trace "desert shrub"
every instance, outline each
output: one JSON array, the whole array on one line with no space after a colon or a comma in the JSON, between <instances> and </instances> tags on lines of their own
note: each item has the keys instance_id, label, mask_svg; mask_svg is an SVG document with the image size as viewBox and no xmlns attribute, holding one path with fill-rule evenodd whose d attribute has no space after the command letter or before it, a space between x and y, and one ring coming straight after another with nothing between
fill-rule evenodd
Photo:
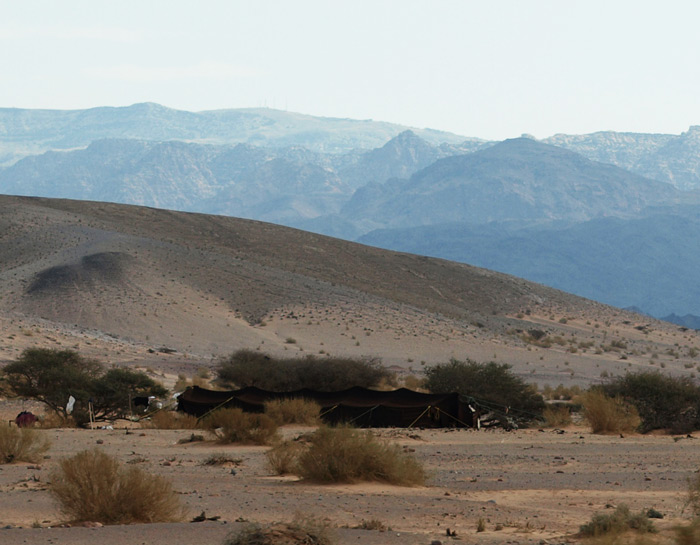
<instances>
[{"instance_id":1,"label":"desert shrub","mask_svg":"<svg viewBox=\"0 0 700 545\"><path fill-rule=\"evenodd\" d=\"M300 441L287 440L278 443L271 449L266 452L266 456L268 465L276 474L281 475L298 474L298 464L299 458L305 447Z\"/></svg>"},{"instance_id":2,"label":"desert shrub","mask_svg":"<svg viewBox=\"0 0 700 545\"><path fill-rule=\"evenodd\" d=\"M590 426L593 433L611 433L632 432L637 429L641 421L634 406L630 405L620 398L613 398L608 396L602 391L593 389L587 392L581 397L584 410L584 416Z\"/></svg>"},{"instance_id":3,"label":"desert shrub","mask_svg":"<svg viewBox=\"0 0 700 545\"><path fill-rule=\"evenodd\" d=\"M20 461L34 463L38 462L49 448L50 444L43 434L35 430L28 428L19 428L12 426L0 425L0 464L5 464Z\"/></svg>"},{"instance_id":4,"label":"desert shrub","mask_svg":"<svg viewBox=\"0 0 700 545\"><path fill-rule=\"evenodd\" d=\"M453 359L448 363L428 367L425 371L427 388L434 393L447 393L456 391L464 395L472 397L479 401L496 405L500 407L510 407L510 413L523 415L527 421L540 415L545 407L544 399L536 390L510 371L511 365L492 362L482 364L470 360L462 361Z\"/></svg>"},{"instance_id":5,"label":"desert shrub","mask_svg":"<svg viewBox=\"0 0 700 545\"><path fill-rule=\"evenodd\" d=\"M394 374L382 366L380 360L372 358L352 358L332 357L318 358L312 355L300 358L277 359L263 353L251 350L240 350L218 362L215 371L219 382L226 385L242 387L253 386L274 391L290 391L305 388L327 391L343 390L354 386L373 387L381 383L382 379L394 380Z\"/></svg>"},{"instance_id":6,"label":"desert shrub","mask_svg":"<svg viewBox=\"0 0 700 545\"><path fill-rule=\"evenodd\" d=\"M636 514L632 514L626 505L619 505L613 513L609 514L595 514L590 522L585 524L580 527L580 535L584 537L594 537L612 534L619 534L630 530L634 530L641 533L651 533L656 531L653 525L644 512Z\"/></svg>"},{"instance_id":7,"label":"desert shrub","mask_svg":"<svg viewBox=\"0 0 700 545\"><path fill-rule=\"evenodd\" d=\"M114 458L96 449L80 452L72 457L61 460L58 467L51 475L50 493L57 502L61 513L72 521L91 521L106 524L125 524L141 522L168 522L181 520L184 516L184 511L179 499L168 481L162 477L148 473L136 467L125 468Z\"/></svg>"},{"instance_id":8,"label":"desert shrub","mask_svg":"<svg viewBox=\"0 0 700 545\"><path fill-rule=\"evenodd\" d=\"M375 518L371 519L364 519L354 528L360 529L367 530L384 532L388 530L387 525L382 521L378 519Z\"/></svg>"},{"instance_id":9,"label":"desert shrub","mask_svg":"<svg viewBox=\"0 0 700 545\"><path fill-rule=\"evenodd\" d=\"M161 396L167 393L166 389L142 372L125 369L111 369L105 372L101 363L96 360L82 357L76 351L33 348L23 351L17 360L7 365L3 370L8 385L15 395L43 402L52 412L66 419L70 414L65 404L71 395L76 401L71 414L76 422L83 423L88 420L87 412L88 402L92 398L95 418L101 420L124 417L129 413L130 397L152 395Z\"/></svg>"},{"instance_id":10,"label":"desert shrub","mask_svg":"<svg viewBox=\"0 0 700 545\"><path fill-rule=\"evenodd\" d=\"M179 412L167 410L161 410L153 414L147 419L141 421L141 427L155 429L195 429L199 427L198 419L194 416Z\"/></svg>"},{"instance_id":11,"label":"desert shrub","mask_svg":"<svg viewBox=\"0 0 700 545\"><path fill-rule=\"evenodd\" d=\"M281 425L288 424L317 425L320 420L320 407L316 402L300 398L291 398L289 399L278 399L265 402L265 414Z\"/></svg>"},{"instance_id":12,"label":"desert shrub","mask_svg":"<svg viewBox=\"0 0 700 545\"><path fill-rule=\"evenodd\" d=\"M700 388L688 377L674 377L651 371L645 371L614 378L602 386L603 391L609 396L622 398L635 406L642 420L641 431L646 432L656 429L671 429L672 431L685 433L700 428Z\"/></svg>"},{"instance_id":13,"label":"desert shrub","mask_svg":"<svg viewBox=\"0 0 700 545\"><path fill-rule=\"evenodd\" d=\"M546 427L555 427L560 428L568 426L572 423L571 413L569 407L563 406L553 406L549 405L544 410L542 414Z\"/></svg>"},{"instance_id":14,"label":"desert shrub","mask_svg":"<svg viewBox=\"0 0 700 545\"><path fill-rule=\"evenodd\" d=\"M238 531L233 533L226 538L223 545L333 545L336 541L329 525L324 521L311 517L302 518L298 517L291 523L276 523L264 526L256 524L248 524Z\"/></svg>"},{"instance_id":15,"label":"desert shrub","mask_svg":"<svg viewBox=\"0 0 700 545\"><path fill-rule=\"evenodd\" d=\"M253 413L247 413L239 408L225 408L216 410L205 418L203 422L204 427L211 430L217 437L220 443L237 443L263 445L271 444L277 437L278 424L271 418L265 414Z\"/></svg>"},{"instance_id":16,"label":"desert shrub","mask_svg":"<svg viewBox=\"0 0 700 545\"><path fill-rule=\"evenodd\" d=\"M378 439L370 432L347 427L321 427L311 436L308 447L303 450L298 459L297 473L304 479L315 482L326 483L376 481L403 486L422 485L425 480L425 472L421 464L413 457L406 453L398 446Z\"/></svg>"}]
</instances>

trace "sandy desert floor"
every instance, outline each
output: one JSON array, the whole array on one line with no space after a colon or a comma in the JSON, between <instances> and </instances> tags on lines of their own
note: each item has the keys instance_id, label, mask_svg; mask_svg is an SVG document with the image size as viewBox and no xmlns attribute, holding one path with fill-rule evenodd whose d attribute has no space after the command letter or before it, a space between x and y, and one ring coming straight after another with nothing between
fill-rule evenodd
<instances>
[{"instance_id":1,"label":"sandy desert floor","mask_svg":"<svg viewBox=\"0 0 700 545\"><path fill-rule=\"evenodd\" d=\"M48 458L39 464L20 463L0 466L0 541L3 545L100 543L104 545L197 543L217 545L244 521L259 522L290 521L297 515L321 517L337 530L339 544L429 544L434 540L484 544L553 544L578 542L572 535L597 512L609 512L615 506L626 503L634 512L652 507L665 515L656 525L664 532L688 517L682 511L688 479L700 468L700 451L697 437L659 435L622 437L593 435L584 429L503 431L499 430L374 430L378 435L401 444L423 462L431 477L425 487L407 488L379 484L315 485L275 475L266 467L265 447L221 445L211 441L180 444L192 431L140 429L132 425L132 429L96 430L58 429L43 431L53 443ZM192 517L204 511L207 516L221 516L219 522L138 525L91 528L56 528L63 522L46 488L50 472L59 459L87 448L101 448L124 462L170 479ZM202 463L215 453L235 459L235 464L212 466ZM365 521L380 520L388 529L383 531L355 529ZM283 434L289 437L309 430L303 428L283 428ZM477 534L478 519L484 519L486 530ZM457 533L456 538L446 538L447 528ZM6 413L17 407L7 406Z\"/></svg>"}]
</instances>

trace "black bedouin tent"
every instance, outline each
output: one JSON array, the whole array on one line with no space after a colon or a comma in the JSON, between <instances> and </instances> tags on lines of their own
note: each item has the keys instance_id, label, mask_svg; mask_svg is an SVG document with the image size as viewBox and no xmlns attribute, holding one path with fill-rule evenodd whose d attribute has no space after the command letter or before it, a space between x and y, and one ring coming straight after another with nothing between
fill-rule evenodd
<instances>
[{"instance_id":1,"label":"black bedouin tent","mask_svg":"<svg viewBox=\"0 0 700 545\"><path fill-rule=\"evenodd\" d=\"M263 412L265 402L277 399L296 399L301 398L314 401L321 407L321 416L323 421L330 424L347 423L362 427L475 427L477 420L476 407L457 393L439 394L430 394L417 392L403 388L390 391L380 391L357 387L335 392L327 392L305 389L288 392L274 392L251 387L230 391L217 391L191 386L178 396L178 410L199 417L221 407L238 407L247 412Z\"/></svg>"}]
</instances>

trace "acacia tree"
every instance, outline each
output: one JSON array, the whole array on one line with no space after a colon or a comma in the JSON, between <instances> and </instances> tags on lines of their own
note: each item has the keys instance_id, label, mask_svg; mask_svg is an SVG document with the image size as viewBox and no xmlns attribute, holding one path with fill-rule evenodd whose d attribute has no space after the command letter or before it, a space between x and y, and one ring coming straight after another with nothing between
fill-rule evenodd
<instances>
[{"instance_id":1,"label":"acacia tree","mask_svg":"<svg viewBox=\"0 0 700 545\"><path fill-rule=\"evenodd\" d=\"M76 421L80 423L87 421L88 402L92 401L96 419L101 420L123 417L128 413L130 398L137 395L144 396L148 395L163 396L168 390L143 373L126 369L112 369L106 372L100 362L91 358L86 358L71 350L61 350L37 348L31 348L23 351L19 358L5 367L4 372L8 386L15 395L42 402L52 411L64 419L68 416L67 403L71 395L76 400L72 414Z\"/></svg>"},{"instance_id":2,"label":"acacia tree","mask_svg":"<svg viewBox=\"0 0 700 545\"><path fill-rule=\"evenodd\" d=\"M67 417L66 405L71 394L75 399L79 407L83 401L87 402L91 398L94 382L102 371L102 364L96 360L82 357L76 351L36 348L30 348L23 351L19 358L5 367L4 371L8 385L14 394L20 397L37 400L43 403L51 410L63 418Z\"/></svg>"},{"instance_id":3,"label":"acacia tree","mask_svg":"<svg viewBox=\"0 0 700 545\"><path fill-rule=\"evenodd\" d=\"M510 371L511 365L492 362L480 363L469 360L460 361L453 358L447 363L431 366L425 369L426 386L431 392L436 393L458 392L484 402L521 413L526 420L536 417L541 413L545 406L542 396L531 386Z\"/></svg>"}]
</instances>

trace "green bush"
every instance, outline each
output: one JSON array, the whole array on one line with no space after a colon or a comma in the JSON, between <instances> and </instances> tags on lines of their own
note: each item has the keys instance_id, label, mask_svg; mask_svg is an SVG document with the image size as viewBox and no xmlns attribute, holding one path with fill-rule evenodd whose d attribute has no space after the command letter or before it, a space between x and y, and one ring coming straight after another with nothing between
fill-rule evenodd
<instances>
[{"instance_id":1,"label":"green bush","mask_svg":"<svg viewBox=\"0 0 700 545\"><path fill-rule=\"evenodd\" d=\"M627 433L636 431L641 421L634 406L630 405L620 398L610 398L601 390L594 389L585 393L581 398L584 409L584 416L591 427L592 433Z\"/></svg>"},{"instance_id":2,"label":"green bush","mask_svg":"<svg viewBox=\"0 0 700 545\"><path fill-rule=\"evenodd\" d=\"M469 360L463 361L452 359L449 363L439 364L429 367L424 371L426 376L426 386L432 393L447 393L456 391L463 395L475 398L477 402L481 401L495 405L501 408L510 408L509 414L522 415L525 420L534 419L540 415L546 406L542 397L533 386L526 384L523 380L512 373L510 365L491 362L483 364Z\"/></svg>"},{"instance_id":3,"label":"green bush","mask_svg":"<svg viewBox=\"0 0 700 545\"><path fill-rule=\"evenodd\" d=\"M297 471L299 476L309 481L323 483L350 483L366 481L376 481L403 486L423 485L426 477L423 467L415 458L403 452L399 446L378 440L371 432L345 427L320 427L310 438L309 446L300 453L297 464Z\"/></svg>"},{"instance_id":4,"label":"green bush","mask_svg":"<svg viewBox=\"0 0 700 545\"><path fill-rule=\"evenodd\" d=\"M33 348L24 350L17 360L7 365L3 370L9 387L15 395L43 402L52 412L64 419L68 419L67 401L72 395L76 400L71 416L77 423L88 422L88 401L92 399L95 420L102 420L119 418L129 415L130 399L136 396L161 396L166 394L167 390L144 373L126 369L111 369L105 372L101 363L96 360L80 356L76 351Z\"/></svg>"},{"instance_id":5,"label":"green bush","mask_svg":"<svg viewBox=\"0 0 700 545\"><path fill-rule=\"evenodd\" d=\"M277 439L278 424L271 418L265 414L253 413L247 413L239 408L223 408L215 411L205 418L202 425L213 432L217 437L220 443L236 443L262 445L270 444Z\"/></svg>"},{"instance_id":6,"label":"green bush","mask_svg":"<svg viewBox=\"0 0 700 545\"><path fill-rule=\"evenodd\" d=\"M646 432L656 429L668 429L678 433L685 433L700 428L700 389L689 377L673 377L652 371L634 372L621 377L616 377L602 386L603 391L610 397L619 397L636 407L642 422L640 430Z\"/></svg>"},{"instance_id":7,"label":"green bush","mask_svg":"<svg viewBox=\"0 0 700 545\"><path fill-rule=\"evenodd\" d=\"M354 386L373 387L385 382L394 380L394 375L381 365L380 360L368 358L319 358L312 356L297 358L277 359L263 353L251 350L239 350L228 357L219 361L216 366L215 372L221 384L240 387L253 386L274 391L291 391L306 388L325 391L336 391L346 389Z\"/></svg>"},{"instance_id":8,"label":"green bush","mask_svg":"<svg viewBox=\"0 0 700 545\"><path fill-rule=\"evenodd\" d=\"M19 428L12 426L8 426L0 423L0 464L5 464L15 462L26 462L35 463L41 460L43 456L50 446L49 442L41 432L28 428Z\"/></svg>"},{"instance_id":9,"label":"green bush","mask_svg":"<svg viewBox=\"0 0 700 545\"><path fill-rule=\"evenodd\" d=\"M613 513L607 515L601 514L595 514L590 522L585 524L580 527L580 535L584 537L596 537L611 534L617 534L632 530L642 533L651 533L656 531L652 523L647 517L645 513L641 512L635 515L631 514L629 508L625 505L619 505Z\"/></svg>"},{"instance_id":10,"label":"green bush","mask_svg":"<svg viewBox=\"0 0 700 545\"><path fill-rule=\"evenodd\" d=\"M96 449L79 452L74 456L60 461L58 469L51 474L51 481L49 492L58 503L60 511L72 521L89 521L107 524L128 524L138 522L174 522L184 519L184 511L179 498L167 480L162 477L150 474L134 467L126 469L114 458Z\"/></svg>"}]
</instances>

